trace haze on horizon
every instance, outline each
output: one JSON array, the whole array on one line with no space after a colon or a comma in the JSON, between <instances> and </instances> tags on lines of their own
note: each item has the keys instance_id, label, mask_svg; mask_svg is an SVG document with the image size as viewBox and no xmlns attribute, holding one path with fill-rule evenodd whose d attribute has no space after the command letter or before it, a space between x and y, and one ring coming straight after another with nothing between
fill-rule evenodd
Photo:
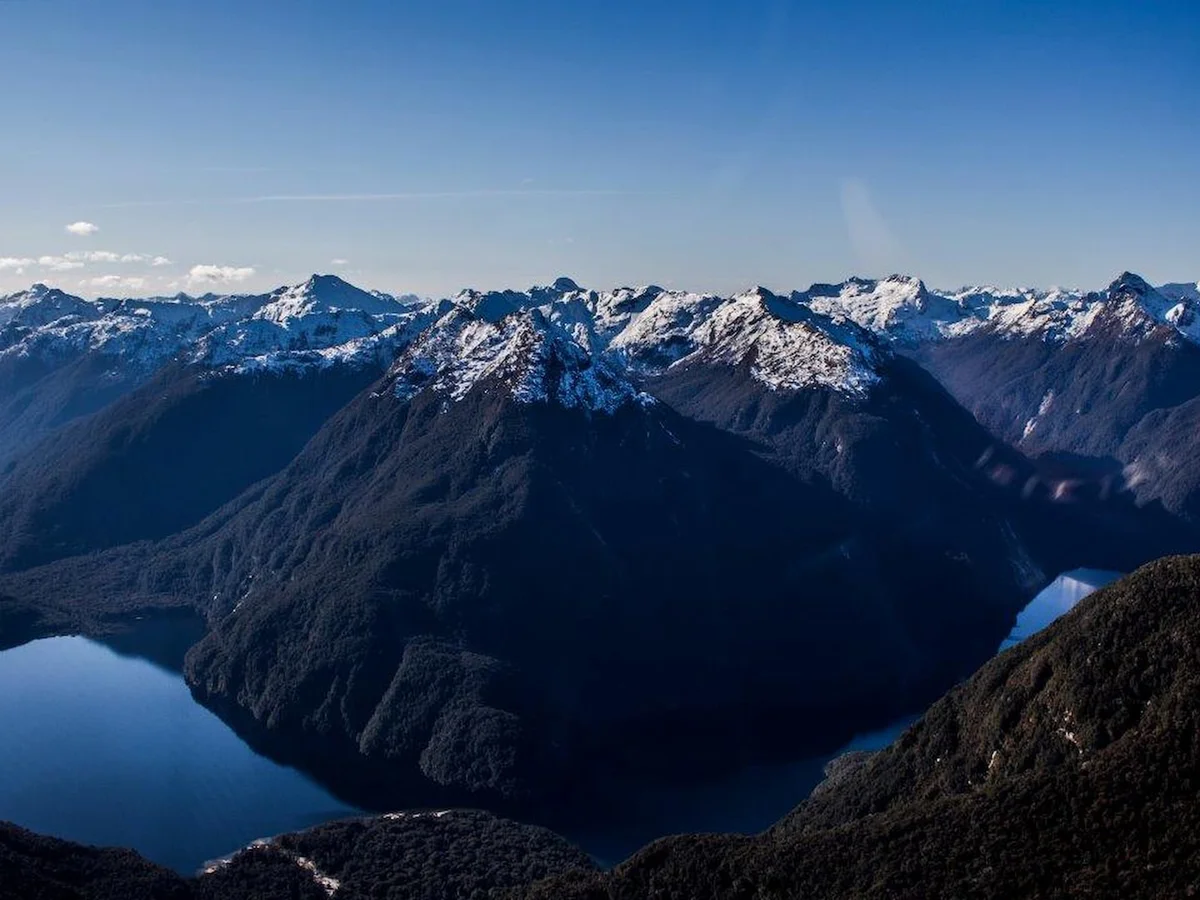
<instances>
[{"instance_id":1,"label":"haze on horizon","mask_svg":"<svg viewBox=\"0 0 1200 900\"><path fill-rule=\"evenodd\" d=\"M726 292L757 283L785 290L846 277L909 272L943 288L972 283L1099 288L1127 268L1157 283L1200 279L1200 8L1185 2L924 3L918 11L875 0L833 5L808 2L507 3L461 0L391 5L380 0L186 4L128 0L10 0L0 3L6 58L5 135L0 150L0 294L41 280L87 296L267 289L324 270L382 291L445 295L464 287L525 287L565 273L592 287L643 282Z\"/></svg>"}]
</instances>

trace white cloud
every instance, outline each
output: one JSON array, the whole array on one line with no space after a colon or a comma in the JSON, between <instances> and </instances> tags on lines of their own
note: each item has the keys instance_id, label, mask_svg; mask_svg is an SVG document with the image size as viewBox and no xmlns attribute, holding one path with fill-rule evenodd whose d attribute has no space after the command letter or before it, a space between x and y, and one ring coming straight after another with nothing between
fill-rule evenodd
<instances>
[{"instance_id":1,"label":"white cloud","mask_svg":"<svg viewBox=\"0 0 1200 900\"><path fill-rule=\"evenodd\" d=\"M84 237L92 235L96 233L100 230L95 224L85 221L79 221L66 226L66 231L74 235Z\"/></svg>"},{"instance_id":2,"label":"white cloud","mask_svg":"<svg viewBox=\"0 0 1200 900\"><path fill-rule=\"evenodd\" d=\"M80 262L105 263L113 263L121 261L121 255L110 251L72 251L65 254L64 258L71 261Z\"/></svg>"},{"instance_id":3,"label":"white cloud","mask_svg":"<svg viewBox=\"0 0 1200 900\"><path fill-rule=\"evenodd\" d=\"M188 282L192 284L206 284L242 282L254 276L256 270L252 267L240 267L209 265L196 265L189 270Z\"/></svg>"},{"instance_id":4,"label":"white cloud","mask_svg":"<svg viewBox=\"0 0 1200 900\"><path fill-rule=\"evenodd\" d=\"M337 267L345 266L349 264L349 260L342 258L336 258L330 261L330 265Z\"/></svg>"},{"instance_id":5,"label":"white cloud","mask_svg":"<svg viewBox=\"0 0 1200 900\"><path fill-rule=\"evenodd\" d=\"M23 268L34 265L37 261L31 258L0 257L0 271L16 270L18 274L22 274Z\"/></svg>"},{"instance_id":6,"label":"white cloud","mask_svg":"<svg viewBox=\"0 0 1200 900\"><path fill-rule=\"evenodd\" d=\"M65 271L84 267L84 262L62 256L47 256L38 257L37 264L42 267L55 271Z\"/></svg>"},{"instance_id":7,"label":"white cloud","mask_svg":"<svg viewBox=\"0 0 1200 900\"><path fill-rule=\"evenodd\" d=\"M82 285L105 289L124 288L139 290L146 286L146 279L141 277L127 277L114 274L96 277L89 281L81 282Z\"/></svg>"},{"instance_id":8,"label":"white cloud","mask_svg":"<svg viewBox=\"0 0 1200 900\"><path fill-rule=\"evenodd\" d=\"M65 254L62 258L70 261L92 263L120 263L124 264L137 263L148 263L153 266L171 265L171 260L162 256L155 256L139 253L126 253L122 254L110 251L95 250L97 251L72 251Z\"/></svg>"}]
</instances>

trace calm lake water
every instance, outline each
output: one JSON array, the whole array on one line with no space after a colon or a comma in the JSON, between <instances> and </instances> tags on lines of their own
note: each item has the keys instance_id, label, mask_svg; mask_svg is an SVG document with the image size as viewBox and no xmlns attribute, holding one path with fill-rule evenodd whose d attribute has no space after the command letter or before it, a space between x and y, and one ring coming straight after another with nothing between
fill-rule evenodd
<instances>
[{"instance_id":1,"label":"calm lake water","mask_svg":"<svg viewBox=\"0 0 1200 900\"><path fill-rule=\"evenodd\" d=\"M1060 575L1054 582L1037 595L1019 615L1013 630L1001 645L1000 650L1006 650L1046 627L1059 617L1071 609L1082 599L1102 587L1122 577L1120 573L1090 569L1077 569Z\"/></svg>"},{"instance_id":2,"label":"calm lake water","mask_svg":"<svg viewBox=\"0 0 1200 900\"><path fill-rule=\"evenodd\" d=\"M250 750L221 720L194 701L177 668L195 632L158 622L105 644L78 637L46 638L0 654L0 818L40 832L90 844L132 847L154 861L186 873L257 839L358 813L297 771L274 763ZM689 831L757 832L765 829L796 805L822 779L825 763L849 749L880 749L893 741L916 717L909 717L862 737L836 752L783 765L753 767L715 784L644 792L628 803L628 815L595 830L578 829L567 835L603 863L617 862L658 836ZM1119 577L1116 573L1079 570L1061 576L1027 606L1002 650L1044 627L1093 590Z\"/></svg>"},{"instance_id":3,"label":"calm lake water","mask_svg":"<svg viewBox=\"0 0 1200 900\"><path fill-rule=\"evenodd\" d=\"M190 875L204 863L257 839L356 813L298 772L278 765L254 753L221 720L194 701L180 674L168 668L77 636L36 641L0 654L0 819L37 831L85 843L132 847L157 862Z\"/></svg>"}]
</instances>

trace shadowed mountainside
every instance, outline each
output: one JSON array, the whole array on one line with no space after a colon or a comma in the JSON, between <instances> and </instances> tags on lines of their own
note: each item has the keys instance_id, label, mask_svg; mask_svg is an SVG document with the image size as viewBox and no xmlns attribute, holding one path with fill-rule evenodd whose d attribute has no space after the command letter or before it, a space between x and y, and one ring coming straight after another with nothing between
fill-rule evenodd
<instances>
[{"instance_id":1,"label":"shadowed mountainside","mask_svg":"<svg viewBox=\"0 0 1200 900\"><path fill-rule=\"evenodd\" d=\"M1136 898L1185 897L1200 891L1200 773L1200 556L1158 561L1092 595L1047 629L994 659L945 697L888 749L845 759L831 780L770 831L758 836L692 835L660 839L608 873L598 873L582 855L546 831L518 826L476 813L427 814L335 823L251 849L197 880L183 880L124 851L98 851L0 826L0 897L66 900L326 897L335 883L337 897L637 900L664 898L750 900L795 898L1059 897Z\"/></svg>"}]
</instances>

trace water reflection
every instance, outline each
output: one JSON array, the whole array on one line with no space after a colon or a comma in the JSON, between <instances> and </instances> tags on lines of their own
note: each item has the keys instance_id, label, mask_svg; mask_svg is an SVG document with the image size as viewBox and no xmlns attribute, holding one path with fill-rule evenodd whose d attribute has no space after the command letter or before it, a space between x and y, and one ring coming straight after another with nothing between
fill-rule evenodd
<instances>
[{"instance_id":1,"label":"water reflection","mask_svg":"<svg viewBox=\"0 0 1200 900\"><path fill-rule=\"evenodd\" d=\"M1080 601L1100 588L1122 577L1120 573L1091 569L1076 569L1061 575L1031 601L1019 615L1013 630L1000 646L999 651L1008 649L1043 629L1075 606Z\"/></svg>"},{"instance_id":2,"label":"water reflection","mask_svg":"<svg viewBox=\"0 0 1200 900\"><path fill-rule=\"evenodd\" d=\"M140 646L137 632L113 641L125 653L80 637L46 638L0 654L0 817L36 831L86 843L132 847L157 862L186 873L257 838L356 813L302 775L253 753L221 720L195 702L177 671L185 636L153 622Z\"/></svg>"}]
</instances>

